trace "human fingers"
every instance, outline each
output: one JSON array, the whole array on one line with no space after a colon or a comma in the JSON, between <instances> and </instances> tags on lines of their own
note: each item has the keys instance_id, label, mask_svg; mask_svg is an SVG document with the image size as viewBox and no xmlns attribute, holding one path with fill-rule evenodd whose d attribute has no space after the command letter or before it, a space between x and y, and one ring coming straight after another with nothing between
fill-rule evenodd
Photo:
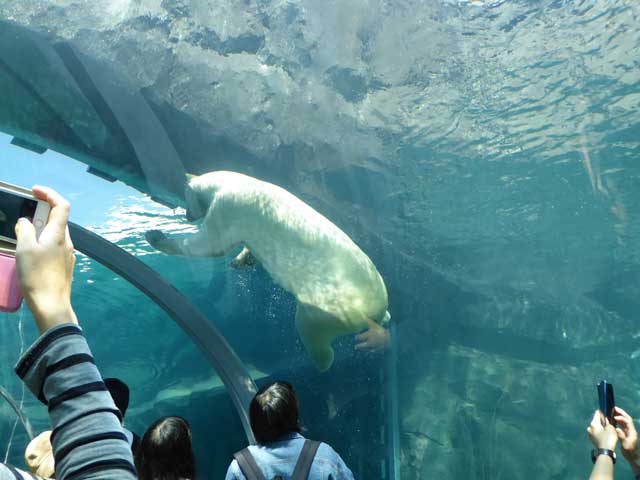
<instances>
[{"instance_id":1,"label":"human fingers","mask_svg":"<svg viewBox=\"0 0 640 480\"><path fill-rule=\"evenodd\" d=\"M596 426L598 430L602 430L607 426L608 422L608 420L602 413L599 409L597 409L594 414L594 416L592 420L592 425Z\"/></svg>"},{"instance_id":2,"label":"human fingers","mask_svg":"<svg viewBox=\"0 0 640 480\"><path fill-rule=\"evenodd\" d=\"M617 423L622 424L625 428L629 428L629 426L633 424L632 420L629 418L622 415L617 415L613 417L615 419Z\"/></svg>"},{"instance_id":3,"label":"human fingers","mask_svg":"<svg viewBox=\"0 0 640 480\"><path fill-rule=\"evenodd\" d=\"M364 342L357 343L354 347L355 350L363 350L369 348L369 346L370 346L368 341L362 341Z\"/></svg>"},{"instance_id":4,"label":"human fingers","mask_svg":"<svg viewBox=\"0 0 640 480\"><path fill-rule=\"evenodd\" d=\"M620 409L623 414L624 414L627 426L630 434L633 434L637 436L637 433L634 420L629 414Z\"/></svg>"},{"instance_id":5,"label":"human fingers","mask_svg":"<svg viewBox=\"0 0 640 480\"><path fill-rule=\"evenodd\" d=\"M74 247L70 234L68 226L68 224L65 228L65 246L69 249L71 253L73 253Z\"/></svg>"},{"instance_id":6,"label":"human fingers","mask_svg":"<svg viewBox=\"0 0 640 480\"><path fill-rule=\"evenodd\" d=\"M15 231L17 240L17 251L30 248L36 246L37 244L35 227L28 219L24 218L20 218L15 227Z\"/></svg>"},{"instance_id":7,"label":"human fingers","mask_svg":"<svg viewBox=\"0 0 640 480\"><path fill-rule=\"evenodd\" d=\"M632 417L624 410L617 406L613 409L619 414L613 417L617 422L623 425L625 432L625 436L633 438L637 438L637 434L634 422Z\"/></svg>"},{"instance_id":8,"label":"human fingers","mask_svg":"<svg viewBox=\"0 0 640 480\"><path fill-rule=\"evenodd\" d=\"M62 229L66 227L69 215L70 205L68 201L52 188L37 185L32 188L32 190L35 196L41 200L45 201L50 204L51 209L47 226L48 228L49 225Z\"/></svg>"},{"instance_id":9,"label":"human fingers","mask_svg":"<svg viewBox=\"0 0 640 480\"><path fill-rule=\"evenodd\" d=\"M632 417L624 410L618 406L615 406L614 409L617 412L621 415L626 417L630 419L632 419Z\"/></svg>"},{"instance_id":10,"label":"human fingers","mask_svg":"<svg viewBox=\"0 0 640 480\"><path fill-rule=\"evenodd\" d=\"M593 429L597 428L595 427L601 428L602 426L601 418L599 410L596 410L591 420L589 428Z\"/></svg>"}]
</instances>

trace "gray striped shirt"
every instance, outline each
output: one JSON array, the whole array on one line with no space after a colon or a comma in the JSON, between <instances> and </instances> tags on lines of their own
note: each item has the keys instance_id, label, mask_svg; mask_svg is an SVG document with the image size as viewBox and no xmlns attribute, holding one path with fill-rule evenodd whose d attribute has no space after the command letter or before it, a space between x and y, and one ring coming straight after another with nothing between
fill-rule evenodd
<instances>
[{"instance_id":1,"label":"gray striped shirt","mask_svg":"<svg viewBox=\"0 0 640 480\"><path fill-rule=\"evenodd\" d=\"M121 424L121 415L103 381L80 327L73 324L64 324L51 329L39 338L22 357L15 368L17 374L48 409L53 432L51 438L56 468L56 479L72 480L117 479L129 480L137 478L129 443ZM0 480L17 480L38 478L19 470L9 465L0 464Z\"/></svg>"}]
</instances>

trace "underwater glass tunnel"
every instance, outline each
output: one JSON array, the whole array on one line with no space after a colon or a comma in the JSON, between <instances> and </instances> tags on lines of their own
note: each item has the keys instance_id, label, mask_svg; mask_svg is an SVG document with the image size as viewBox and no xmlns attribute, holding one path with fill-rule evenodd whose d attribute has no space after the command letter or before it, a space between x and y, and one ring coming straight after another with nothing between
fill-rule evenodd
<instances>
[{"instance_id":1,"label":"underwater glass tunnel","mask_svg":"<svg viewBox=\"0 0 640 480\"><path fill-rule=\"evenodd\" d=\"M615 385L617 404L640 416L640 227L640 4L623 0L322 0L108 0L0 0L0 181L22 186L51 185L72 201L72 235L78 254L72 301L103 376L122 378L132 390L125 426L140 434L160 415L181 415L191 422L200 478L223 478L233 453L252 441L246 409L256 387L278 378L292 382L299 396L305 435L331 444L359 479L585 479L591 467L586 427L597 404L596 383L605 377ZM205 226L187 219L186 178L216 171L235 171L285 188L342 230L370 259L386 284L390 321L382 328L341 335L333 343L335 358L326 372L316 368L296 329L296 270L274 277L270 257L242 269L233 264L241 244L224 256L170 256L150 246L145 234L159 229L171 237L192 234ZM0 386L37 432L49 429L46 409L20 384L11 367L38 334L25 305L16 314L0 314ZM0 456L21 467L28 436L9 402L0 401ZM342 263L325 251L306 257L308 272L324 274ZM278 258L297 254L278 238L267 239L283 247ZM632 475L624 461L615 466ZM256 234L266 242L269 230Z\"/></svg>"}]
</instances>

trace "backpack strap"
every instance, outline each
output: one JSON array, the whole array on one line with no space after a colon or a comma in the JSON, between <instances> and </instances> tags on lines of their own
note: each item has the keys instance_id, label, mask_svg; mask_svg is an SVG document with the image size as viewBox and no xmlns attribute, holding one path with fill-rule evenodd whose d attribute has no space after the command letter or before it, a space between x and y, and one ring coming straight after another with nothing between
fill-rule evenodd
<instances>
[{"instance_id":1,"label":"backpack strap","mask_svg":"<svg viewBox=\"0 0 640 480\"><path fill-rule=\"evenodd\" d=\"M292 476L292 480L307 480L313 461L321 442L309 440L305 440L303 447L293 472Z\"/></svg>"},{"instance_id":2,"label":"backpack strap","mask_svg":"<svg viewBox=\"0 0 640 480\"><path fill-rule=\"evenodd\" d=\"M251 454L248 448L246 448L233 454L243 474L246 478L246 480L266 480L262 472L258 466L254 458Z\"/></svg>"}]
</instances>

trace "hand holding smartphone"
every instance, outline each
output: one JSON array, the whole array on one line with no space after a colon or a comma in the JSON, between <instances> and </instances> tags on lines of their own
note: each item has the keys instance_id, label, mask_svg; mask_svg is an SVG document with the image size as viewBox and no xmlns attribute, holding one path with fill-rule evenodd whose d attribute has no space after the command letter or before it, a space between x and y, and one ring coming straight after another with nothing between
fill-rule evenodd
<instances>
[{"instance_id":1,"label":"hand holding smartphone","mask_svg":"<svg viewBox=\"0 0 640 480\"><path fill-rule=\"evenodd\" d=\"M15 231L15 226L20 218L27 218L32 222L36 230L36 236L38 237L46 225L49 216L50 208L49 204L36 198L29 190L6 183L0 182L0 240L7 244L12 245L13 249L5 247L5 249L15 251L15 246L17 242Z\"/></svg>"},{"instance_id":2,"label":"hand holding smartphone","mask_svg":"<svg viewBox=\"0 0 640 480\"><path fill-rule=\"evenodd\" d=\"M606 381L607 380L603 380L597 385L599 404L599 409L608 420L611 425L616 426L616 423L614 417L614 410L615 404L613 388L612 384Z\"/></svg>"},{"instance_id":3,"label":"hand holding smartphone","mask_svg":"<svg viewBox=\"0 0 640 480\"><path fill-rule=\"evenodd\" d=\"M22 295L18 281L15 257L15 252L17 241L15 231L16 224L20 218L27 218L34 224L37 238L46 225L49 216L50 208L49 204L34 197L29 190L9 184L0 182L0 311L9 312L14 312L18 310L22 302Z\"/></svg>"}]
</instances>

